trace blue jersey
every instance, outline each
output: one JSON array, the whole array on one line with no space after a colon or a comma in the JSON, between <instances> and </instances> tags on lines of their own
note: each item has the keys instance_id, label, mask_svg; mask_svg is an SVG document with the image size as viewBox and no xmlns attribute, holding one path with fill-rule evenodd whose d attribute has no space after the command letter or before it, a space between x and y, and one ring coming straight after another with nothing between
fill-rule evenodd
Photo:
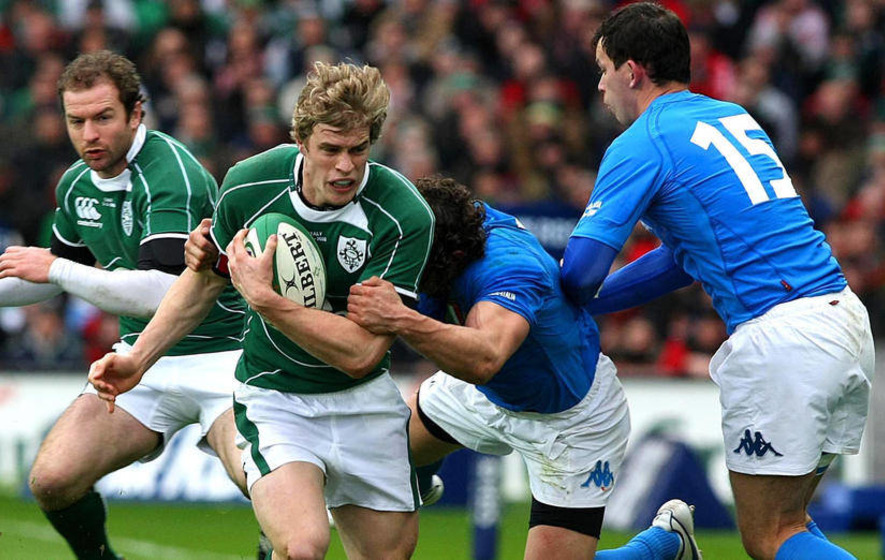
<instances>
[{"instance_id":1,"label":"blue jersey","mask_svg":"<svg viewBox=\"0 0 885 560\"><path fill-rule=\"evenodd\" d=\"M473 263L454 281L449 297L452 307L468 312L479 301L490 301L524 317L531 327L527 338L489 383L476 387L497 405L510 410L555 413L572 407L585 396L593 382L599 351L599 333L592 317L569 304L560 288L558 264L542 247L535 237L519 225L515 218L486 206L485 230L487 234L485 255Z\"/></svg>"},{"instance_id":2,"label":"blue jersey","mask_svg":"<svg viewBox=\"0 0 885 560\"><path fill-rule=\"evenodd\" d=\"M815 229L767 135L742 107L685 91L659 96L637 120L608 148L601 165L594 191L582 217L572 235L590 238L620 250L639 219L672 250L676 261L690 276L701 283L730 332L743 322L760 315L777 304L797 298L840 291L847 283L822 233Z\"/></svg>"}]
</instances>

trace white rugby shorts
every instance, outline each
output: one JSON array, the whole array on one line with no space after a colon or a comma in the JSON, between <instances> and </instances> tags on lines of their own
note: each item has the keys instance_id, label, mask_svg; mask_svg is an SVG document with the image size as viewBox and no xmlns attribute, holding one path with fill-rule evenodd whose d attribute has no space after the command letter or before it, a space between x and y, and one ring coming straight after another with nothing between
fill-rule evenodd
<instances>
[{"instance_id":1,"label":"white rugby shorts","mask_svg":"<svg viewBox=\"0 0 885 560\"><path fill-rule=\"evenodd\" d=\"M299 461L312 463L323 471L326 479L325 498L328 508L355 505L379 511L411 512L417 510L419 503L416 479L411 464L408 445L408 426L410 411L396 385L387 373L360 385L341 391L317 394L288 393L237 383L234 409L239 433L237 442L243 451L243 460L249 489L261 477L288 463Z\"/></svg>"},{"instance_id":2,"label":"white rugby shorts","mask_svg":"<svg viewBox=\"0 0 885 560\"><path fill-rule=\"evenodd\" d=\"M874 369L874 347L867 310L853 292L846 288L843 292L799 299L776 306L760 317L741 324L723 344L711 360L710 373L720 390L726 463L729 470L745 474L798 476L812 472L827 458L821 454L857 454L868 411L871 380Z\"/></svg>"},{"instance_id":3,"label":"white rugby shorts","mask_svg":"<svg viewBox=\"0 0 885 560\"><path fill-rule=\"evenodd\" d=\"M473 385L457 379L443 372L438 372L421 384L418 398L421 410L459 443L478 452L496 455L506 455L514 451L520 454L527 468L532 496L544 504L567 508L592 508L605 506L618 479L626 448L630 429L629 411L624 391L616 376L616 368L608 357L600 354L594 382L586 396L576 405L565 411L549 414L510 411L494 404Z\"/></svg>"},{"instance_id":4,"label":"white rugby shorts","mask_svg":"<svg viewBox=\"0 0 885 560\"><path fill-rule=\"evenodd\" d=\"M163 356L145 373L140 383L131 390L120 395L115 400L115 405L124 410L146 427L162 435L162 445L140 460L146 462L154 459L161 454L165 445L176 432L189 424L201 424L201 437L198 448L211 455L216 455L206 440L206 435L217 418L232 407L236 365L243 350L221 352L175 356ZM132 350L129 344L121 342L114 345L114 351L120 354L126 354ZM88 382L83 393L98 394L93 386Z\"/></svg>"}]
</instances>

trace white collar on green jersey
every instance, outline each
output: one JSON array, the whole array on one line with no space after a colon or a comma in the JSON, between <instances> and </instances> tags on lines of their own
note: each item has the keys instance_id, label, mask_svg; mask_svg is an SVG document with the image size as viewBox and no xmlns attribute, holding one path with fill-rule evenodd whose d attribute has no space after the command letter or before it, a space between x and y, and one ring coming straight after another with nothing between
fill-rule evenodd
<instances>
[{"instance_id":1,"label":"white collar on green jersey","mask_svg":"<svg viewBox=\"0 0 885 560\"><path fill-rule=\"evenodd\" d=\"M90 176L93 183L98 189L104 192L112 192L128 190L132 187L130 182L131 172L127 166L119 175L112 178L102 178L94 171L90 171ZM127 163L132 161L144 145L147 131L145 124L140 124L137 130L131 146L127 153L126 158Z\"/></svg>"}]
</instances>

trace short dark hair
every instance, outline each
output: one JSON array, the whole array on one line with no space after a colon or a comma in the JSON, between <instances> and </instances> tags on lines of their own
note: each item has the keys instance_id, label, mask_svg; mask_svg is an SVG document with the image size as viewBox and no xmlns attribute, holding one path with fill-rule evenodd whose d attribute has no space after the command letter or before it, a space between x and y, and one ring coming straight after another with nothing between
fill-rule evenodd
<instances>
[{"instance_id":1,"label":"short dark hair","mask_svg":"<svg viewBox=\"0 0 885 560\"><path fill-rule=\"evenodd\" d=\"M595 33L593 41L594 47L601 41L604 52L612 61L616 69L629 60L633 60L644 67L650 79L658 85L673 81L685 84L690 83L690 45L687 30L676 14L654 2L636 2L619 8L606 18Z\"/></svg>"},{"instance_id":2,"label":"short dark hair","mask_svg":"<svg viewBox=\"0 0 885 560\"><path fill-rule=\"evenodd\" d=\"M483 225L485 217L485 208L467 187L450 178L433 176L417 179L416 184L419 191L429 204L435 216L434 239L427 265L423 274L419 287L423 293L436 297L444 297L449 291L452 281L461 274L468 265L482 257L485 250L486 235Z\"/></svg>"},{"instance_id":3,"label":"short dark hair","mask_svg":"<svg viewBox=\"0 0 885 560\"><path fill-rule=\"evenodd\" d=\"M105 50L101 50L91 53L81 54L67 66L59 79L57 87L58 96L64 111L63 94L67 91L76 91L88 89L103 81L107 81L113 84L119 92L119 97L126 111L127 116L131 116L137 102L147 101L141 90L142 82L134 63L124 56Z\"/></svg>"}]
</instances>

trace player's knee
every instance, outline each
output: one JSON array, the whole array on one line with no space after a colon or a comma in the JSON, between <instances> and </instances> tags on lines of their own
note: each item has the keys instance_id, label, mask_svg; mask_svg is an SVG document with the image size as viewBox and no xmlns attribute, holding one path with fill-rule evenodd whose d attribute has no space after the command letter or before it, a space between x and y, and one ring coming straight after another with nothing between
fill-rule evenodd
<instances>
[{"instance_id":1,"label":"player's knee","mask_svg":"<svg viewBox=\"0 0 885 560\"><path fill-rule=\"evenodd\" d=\"M325 557L329 544L329 539L297 537L293 536L284 540L280 545L274 544L273 560L321 560Z\"/></svg>"},{"instance_id":2,"label":"player's knee","mask_svg":"<svg viewBox=\"0 0 885 560\"><path fill-rule=\"evenodd\" d=\"M39 461L37 461L31 470L28 481L31 492L42 509L47 510L54 510L63 508L75 502L84 492L69 471L51 466Z\"/></svg>"}]
</instances>

